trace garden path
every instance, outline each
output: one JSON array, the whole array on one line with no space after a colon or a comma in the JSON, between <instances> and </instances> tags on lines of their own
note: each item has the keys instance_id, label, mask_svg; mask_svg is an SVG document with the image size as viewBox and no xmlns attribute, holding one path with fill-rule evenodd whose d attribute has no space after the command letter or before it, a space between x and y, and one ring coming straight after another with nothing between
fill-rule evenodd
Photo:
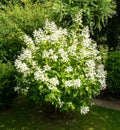
<instances>
[{"instance_id":1,"label":"garden path","mask_svg":"<svg viewBox=\"0 0 120 130\"><path fill-rule=\"evenodd\" d=\"M120 100L113 101L109 101L101 99L94 99L93 102L94 104L100 106L113 109L118 110L120 110Z\"/></svg>"}]
</instances>

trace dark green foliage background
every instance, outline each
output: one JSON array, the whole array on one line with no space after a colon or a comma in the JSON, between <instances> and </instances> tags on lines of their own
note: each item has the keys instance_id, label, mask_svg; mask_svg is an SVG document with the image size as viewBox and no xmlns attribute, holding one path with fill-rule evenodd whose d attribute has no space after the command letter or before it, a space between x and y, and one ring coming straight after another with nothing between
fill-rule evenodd
<instances>
[{"instance_id":1,"label":"dark green foliage background","mask_svg":"<svg viewBox=\"0 0 120 130\"><path fill-rule=\"evenodd\" d=\"M106 64L106 68L108 73L107 76L108 86L109 84L108 88L109 87L111 92L116 93L120 93L120 52L111 52L108 54L108 58Z\"/></svg>"},{"instance_id":2,"label":"dark green foliage background","mask_svg":"<svg viewBox=\"0 0 120 130\"><path fill-rule=\"evenodd\" d=\"M16 77L14 76L18 73L15 70L14 66L14 62L20 52L21 52L22 46L26 46L25 45L23 42L23 34L32 35L33 30L37 29L43 26L47 13L45 13L47 9L46 10L43 4L42 7L39 3L39 5L30 3L28 3L24 6L19 4L6 3L8 4L0 4L0 62L1 60L0 65L0 108L3 108L9 106L12 102L16 95L13 88L17 86L16 81Z\"/></svg>"},{"instance_id":3,"label":"dark green foliage background","mask_svg":"<svg viewBox=\"0 0 120 130\"><path fill-rule=\"evenodd\" d=\"M7 63L2 63L0 60L0 109L2 109L10 106L13 101L13 100L17 95L18 94L14 91L14 87L18 84L16 84L15 75L16 71L14 67L9 63L5 64Z\"/></svg>"}]
</instances>

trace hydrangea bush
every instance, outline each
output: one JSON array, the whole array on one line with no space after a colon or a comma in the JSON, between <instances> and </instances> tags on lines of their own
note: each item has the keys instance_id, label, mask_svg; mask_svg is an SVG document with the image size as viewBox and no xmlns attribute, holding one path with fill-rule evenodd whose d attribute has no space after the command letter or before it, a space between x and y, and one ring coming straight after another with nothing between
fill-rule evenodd
<instances>
[{"instance_id":1,"label":"hydrangea bush","mask_svg":"<svg viewBox=\"0 0 120 130\"><path fill-rule=\"evenodd\" d=\"M88 26L81 29L80 25L82 24L81 16L79 17L77 16L74 20L74 26L69 30L58 27L56 25L54 22L49 22L47 19L44 27L34 31L33 34L33 38L28 36L24 36L24 41L26 44L26 48L23 48L21 53L18 57L15 62L16 69L21 73L21 75L18 86L14 89L17 91L20 91L25 94L29 95L36 103L49 103L57 108L62 111L80 111L81 114L85 114L89 111L89 107L91 104L92 98L97 95L100 91L105 88L106 84L105 80L106 74L104 70L104 66L102 63L100 53L97 49L96 43L90 38Z\"/></svg>"}]
</instances>

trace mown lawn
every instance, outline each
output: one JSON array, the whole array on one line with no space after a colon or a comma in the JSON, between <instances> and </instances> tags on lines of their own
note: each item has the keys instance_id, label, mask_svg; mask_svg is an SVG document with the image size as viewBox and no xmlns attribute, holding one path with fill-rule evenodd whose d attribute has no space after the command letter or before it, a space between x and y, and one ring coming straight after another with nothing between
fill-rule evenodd
<instances>
[{"instance_id":1,"label":"mown lawn","mask_svg":"<svg viewBox=\"0 0 120 130\"><path fill-rule=\"evenodd\" d=\"M24 99L17 99L13 105L11 109L0 111L0 130L120 130L120 111L109 109L101 107L95 106L92 107L90 112L86 115L81 115L78 113L74 113L66 115L63 115L62 113L61 117L58 113L58 116L53 116L48 117L46 113L41 112L41 111L39 107L35 107L33 104L28 101Z\"/></svg>"}]
</instances>

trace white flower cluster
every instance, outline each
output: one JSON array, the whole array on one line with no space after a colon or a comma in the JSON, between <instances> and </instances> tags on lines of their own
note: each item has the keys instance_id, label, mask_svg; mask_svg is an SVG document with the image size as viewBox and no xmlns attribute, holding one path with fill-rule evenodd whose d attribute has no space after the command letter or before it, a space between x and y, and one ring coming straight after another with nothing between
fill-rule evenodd
<instances>
[{"instance_id":1,"label":"white flower cluster","mask_svg":"<svg viewBox=\"0 0 120 130\"><path fill-rule=\"evenodd\" d=\"M74 79L76 80L71 80L65 81L65 86L71 87L78 88L81 86L81 82L80 79Z\"/></svg>"},{"instance_id":2,"label":"white flower cluster","mask_svg":"<svg viewBox=\"0 0 120 130\"><path fill-rule=\"evenodd\" d=\"M29 69L26 63L24 63L20 60L18 58L15 62L15 65L17 70L25 75L29 72Z\"/></svg>"},{"instance_id":3,"label":"white flower cluster","mask_svg":"<svg viewBox=\"0 0 120 130\"><path fill-rule=\"evenodd\" d=\"M50 23L47 19L45 23L44 31L41 29L37 30L36 29L33 33L35 39L35 43L39 43L43 41L48 41L52 43L50 44L54 44L59 41L60 41L61 41L61 42L61 44L63 40L62 41L60 40L63 39L64 39L65 41L64 36L67 36L68 34L67 29L65 29L59 28L59 30L54 22L52 22ZM47 34L49 35L46 35Z\"/></svg>"},{"instance_id":4,"label":"white flower cluster","mask_svg":"<svg viewBox=\"0 0 120 130\"><path fill-rule=\"evenodd\" d=\"M96 78L97 76L99 83L100 81L101 86L101 90L106 88L106 80L105 80L107 72L105 71L104 70L104 66L105 65L101 64L97 66L97 73Z\"/></svg>"},{"instance_id":5,"label":"white flower cluster","mask_svg":"<svg viewBox=\"0 0 120 130\"><path fill-rule=\"evenodd\" d=\"M74 89L74 98L80 97L80 92L85 90L86 85L90 90L93 89L91 86L97 84L96 86L101 85L97 89L101 90L105 88L106 81L105 83L106 72L104 71L104 67L101 63L101 57L97 49L97 45L90 38L88 27L85 27L82 32L78 35L77 30L76 32L72 30L68 33L67 29L58 28L54 22L50 22L47 20L43 29L35 30L33 34L34 38L32 39L26 35L24 38L24 42L25 42L27 47L22 49L21 53L18 57L15 62L16 69L23 74L23 79L30 84L34 86L33 83L37 84L38 90L45 95L45 99L55 105L56 101L60 109L68 107L74 109L74 102L72 102L69 94L73 92L72 90ZM85 114L89 111L89 107L85 106L86 107L80 106L79 107L81 114ZM66 95L68 95L68 99L66 99ZM28 88L27 91L32 90ZM81 22L81 19L77 20ZM93 93L91 93L93 97Z\"/></svg>"},{"instance_id":6,"label":"white flower cluster","mask_svg":"<svg viewBox=\"0 0 120 130\"><path fill-rule=\"evenodd\" d=\"M80 113L85 115L86 114L89 112L89 107L87 106L81 106Z\"/></svg>"}]
</instances>

